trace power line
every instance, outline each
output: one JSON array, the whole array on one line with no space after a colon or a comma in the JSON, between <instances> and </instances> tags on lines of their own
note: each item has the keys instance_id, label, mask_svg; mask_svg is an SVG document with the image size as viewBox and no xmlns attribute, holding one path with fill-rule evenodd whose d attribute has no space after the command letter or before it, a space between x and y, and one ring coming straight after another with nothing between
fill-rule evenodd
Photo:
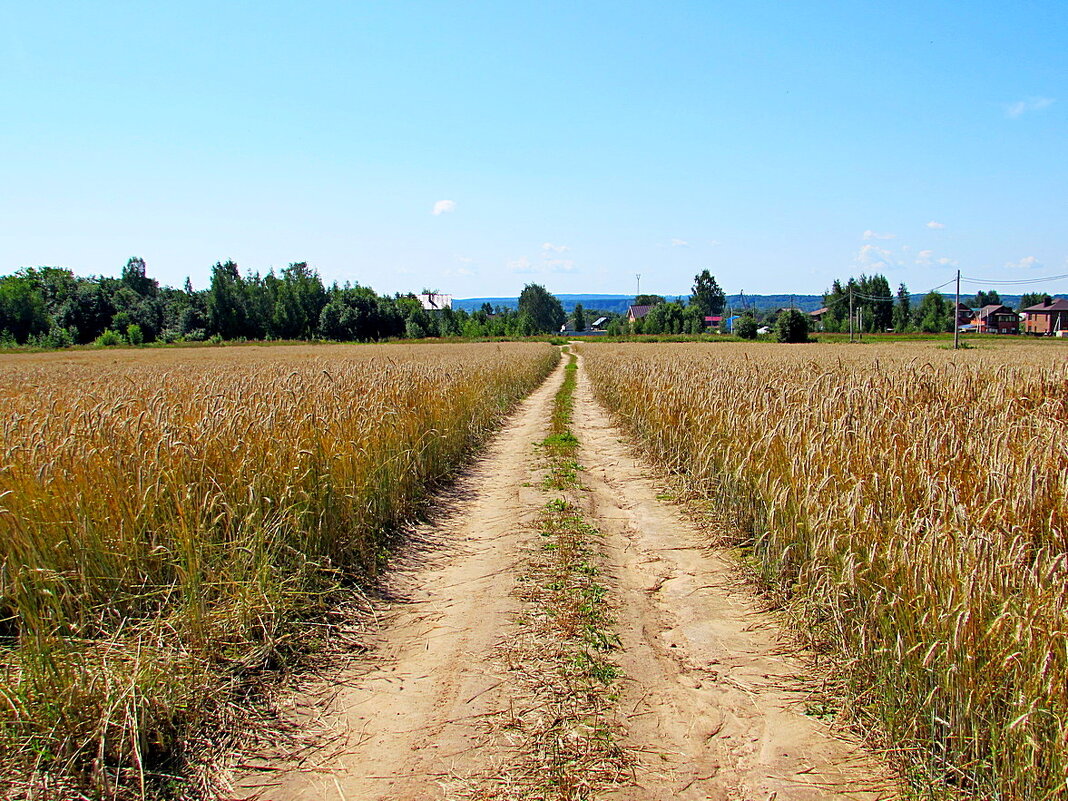
<instances>
[{"instance_id":1,"label":"power line","mask_svg":"<svg viewBox=\"0 0 1068 801\"><path fill-rule=\"evenodd\" d=\"M986 285L1028 285L1060 280L1068 278L1068 274L1062 274L1048 277L1030 279L1010 280L1003 280L985 279L962 276L962 280L970 283Z\"/></svg>"}]
</instances>

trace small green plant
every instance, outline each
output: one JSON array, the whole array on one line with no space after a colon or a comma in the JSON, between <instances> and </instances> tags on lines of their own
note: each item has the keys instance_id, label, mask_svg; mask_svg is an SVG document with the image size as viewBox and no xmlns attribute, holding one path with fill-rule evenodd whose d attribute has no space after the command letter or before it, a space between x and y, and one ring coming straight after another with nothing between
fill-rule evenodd
<instances>
[{"instance_id":1,"label":"small green plant","mask_svg":"<svg viewBox=\"0 0 1068 801\"><path fill-rule=\"evenodd\" d=\"M136 346L142 345L144 341L143 331L140 325L136 324L128 324L126 331L126 338L131 345Z\"/></svg>"},{"instance_id":2,"label":"small green plant","mask_svg":"<svg viewBox=\"0 0 1068 801\"><path fill-rule=\"evenodd\" d=\"M105 329L94 341L94 345L98 347L111 347L124 345L125 341L121 334L111 329Z\"/></svg>"}]
</instances>

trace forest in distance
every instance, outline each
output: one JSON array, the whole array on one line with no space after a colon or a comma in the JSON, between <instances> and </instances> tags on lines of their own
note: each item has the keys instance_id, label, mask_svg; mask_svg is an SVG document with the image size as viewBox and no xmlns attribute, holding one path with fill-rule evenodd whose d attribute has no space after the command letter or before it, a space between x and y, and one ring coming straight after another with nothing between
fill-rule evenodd
<instances>
[{"instance_id":1,"label":"forest in distance","mask_svg":"<svg viewBox=\"0 0 1068 801\"><path fill-rule=\"evenodd\" d=\"M822 296L760 296L788 304L763 307L742 295L728 296L707 269L695 275L689 296L636 295L632 305L653 307L646 317L633 320L617 310L621 301L613 295L601 306L594 294L585 309L578 296L556 296L538 284L528 284L516 299L484 299L477 306L465 301L429 310L415 293L384 295L359 284L325 285L317 271L305 262L293 262L276 273L242 272L233 261L215 263L207 289L195 290L188 278L181 289L165 286L149 276L145 259L130 258L118 277L78 276L68 269L55 267L25 268L0 278L0 346L51 349L90 344L105 346L157 343L290 340L355 342L434 338L518 338L567 330L582 332L598 319L608 335L687 335L722 332L756 336L756 326L723 324L726 314L772 326L785 308L810 323L809 307L818 298L825 308L818 330L831 333L849 330L849 294L854 294L855 326L864 332L933 333L952 331L952 300L935 290L918 297L902 283L894 294L881 274L836 280ZM983 290L961 301L972 308L1000 302L1022 309L1052 296L1044 292L999 297L996 290Z\"/></svg>"}]
</instances>

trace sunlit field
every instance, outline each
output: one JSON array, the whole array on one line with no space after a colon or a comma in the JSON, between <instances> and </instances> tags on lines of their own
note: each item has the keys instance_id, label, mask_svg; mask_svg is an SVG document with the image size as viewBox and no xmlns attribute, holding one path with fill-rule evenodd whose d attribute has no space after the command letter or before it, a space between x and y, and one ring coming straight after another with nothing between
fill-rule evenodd
<instances>
[{"instance_id":1,"label":"sunlit field","mask_svg":"<svg viewBox=\"0 0 1068 801\"><path fill-rule=\"evenodd\" d=\"M249 675L288 663L310 649L344 586L363 583L377 571L396 528L417 514L430 489L453 472L511 408L546 376L560 356L546 343L449 346L339 346L62 353L0 357L0 784L33 780L108 794L117 784L138 788L181 755L185 737L213 719Z\"/></svg>"},{"instance_id":2,"label":"sunlit field","mask_svg":"<svg viewBox=\"0 0 1068 801\"><path fill-rule=\"evenodd\" d=\"M699 345L593 345L582 348L597 393L652 458L685 477L693 492L729 512L723 536L753 568L768 593L793 615L799 631L819 653L833 655L855 718L875 725L918 787L985 798L1026 799L1061 798L1068 789L1068 500L1068 350L1057 343L1016 343L1004 348L985 342L981 349L953 352L928 343L853 346Z\"/></svg>"}]
</instances>

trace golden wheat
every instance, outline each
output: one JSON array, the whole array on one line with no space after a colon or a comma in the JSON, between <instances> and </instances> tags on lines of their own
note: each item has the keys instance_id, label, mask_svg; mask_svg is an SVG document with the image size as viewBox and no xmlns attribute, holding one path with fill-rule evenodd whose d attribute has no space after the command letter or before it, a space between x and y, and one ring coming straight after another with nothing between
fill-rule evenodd
<instances>
[{"instance_id":1,"label":"golden wheat","mask_svg":"<svg viewBox=\"0 0 1068 801\"><path fill-rule=\"evenodd\" d=\"M857 712L877 723L900 752L913 781L931 792L1004 799L1061 798L1068 792L1068 499L1068 374L1062 349L1042 344L953 352L926 344L858 347L739 345L590 346L583 350L598 395L652 456L731 512L732 536L769 590L784 600L817 651L834 653Z\"/></svg>"},{"instance_id":2,"label":"golden wheat","mask_svg":"<svg viewBox=\"0 0 1068 801\"><path fill-rule=\"evenodd\" d=\"M0 366L0 769L9 778L57 774L103 793L125 782L139 784L161 759L174 757L184 736L218 703L234 678L277 664L306 649L310 629L302 623L337 603L340 587L375 573L393 530L416 513L432 486L452 472L515 403L542 380L558 359L558 350L543 344L238 348L147 354L86 354L4 358Z\"/></svg>"}]
</instances>

